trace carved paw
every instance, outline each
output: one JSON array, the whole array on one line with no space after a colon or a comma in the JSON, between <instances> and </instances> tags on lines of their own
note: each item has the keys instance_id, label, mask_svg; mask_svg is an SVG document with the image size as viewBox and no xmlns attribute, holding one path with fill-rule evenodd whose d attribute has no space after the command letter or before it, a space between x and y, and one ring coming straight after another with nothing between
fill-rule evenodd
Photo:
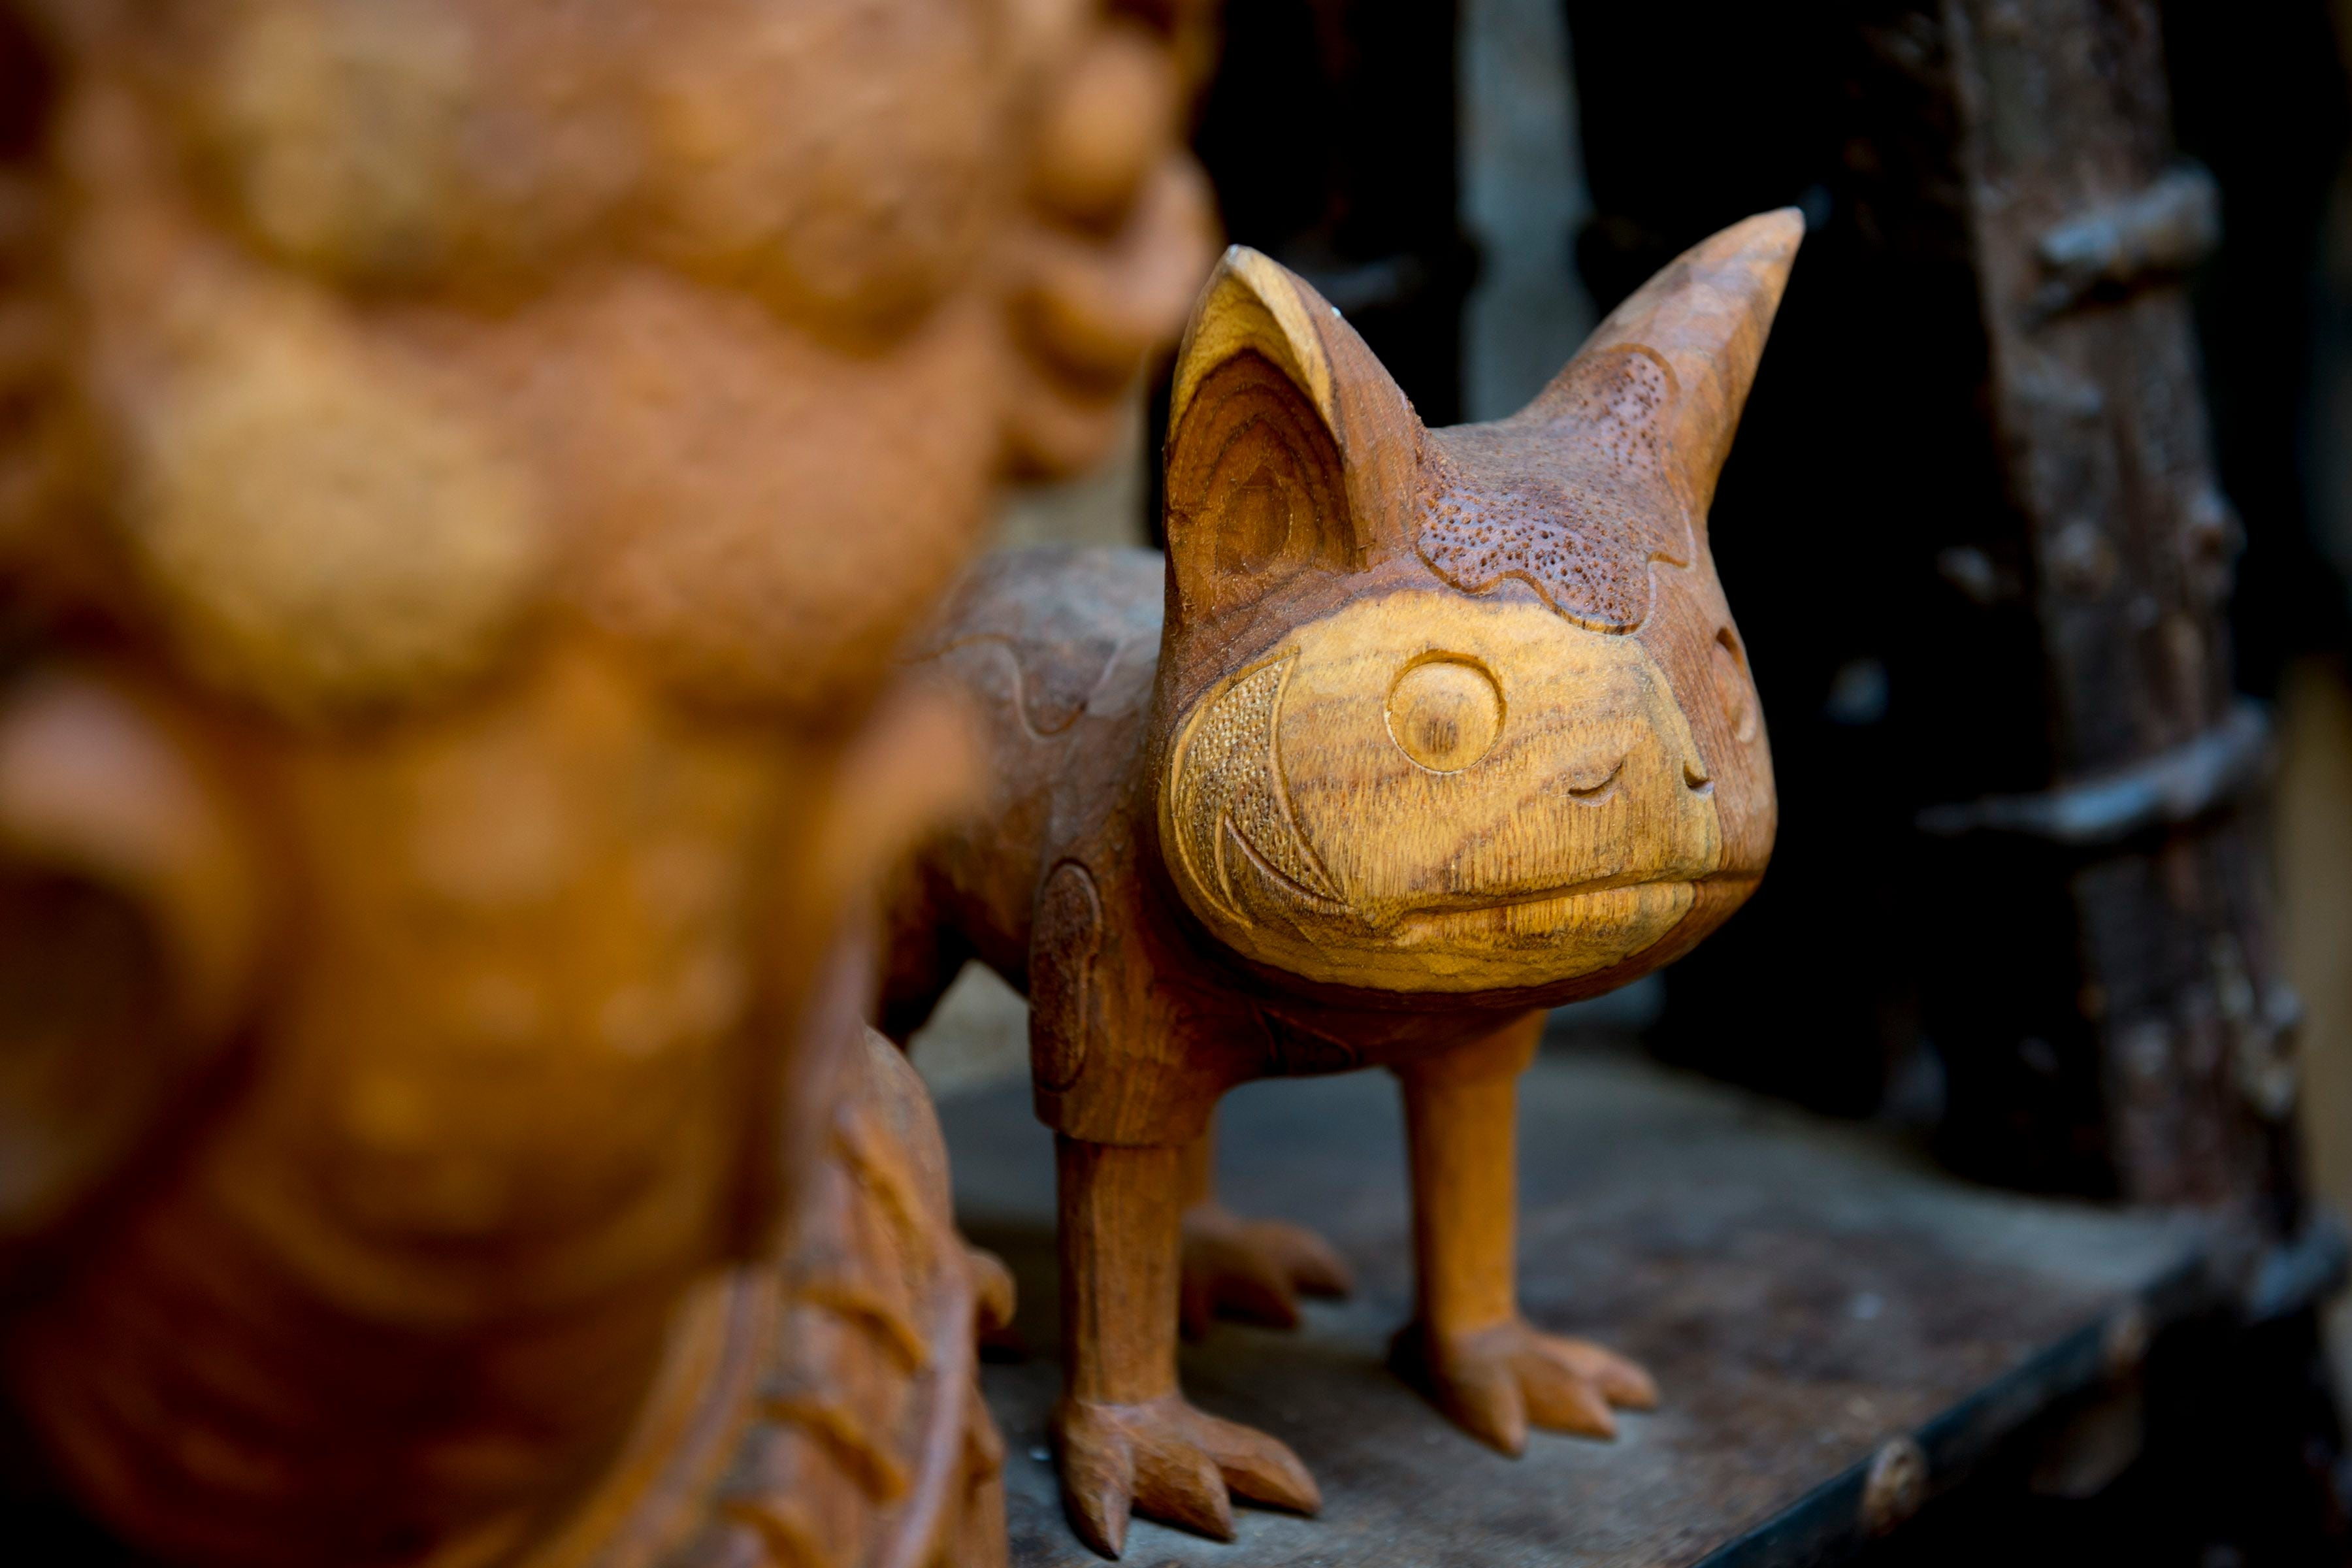
<instances>
[{"instance_id":1,"label":"carved paw","mask_svg":"<svg viewBox=\"0 0 2352 1568\"><path fill-rule=\"evenodd\" d=\"M1587 1342L1546 1334L1516 1319L1471 1334L1439 1336L1418 1325L1405 1330L1396 1346L1401 1367L1459 1426L1509 1456L1524 1450L1529 1425L1604 1439L1614 1437L1616 1427L1612 1407L1650 1410L1657 1405L1657 1388L1648 1373L1632 1361Z\"/></svg>"},{"instance_id":2,"label":"carved paw","mask_svg":"<svg viewBox=\"0 0 2352 1568\"><path fill-rule=\"evenodd\" d=\"M1296 1328L1300 1321L1298 1296L1342 1297L1353 1289L1352 1271L1326 1240L1304 1227L1273 1220L1246 1220L1210 1202L1189 1208L1182 1217L1181 1317L1184 1334L1197 1340L1217 1317L1283 1329Z\"/></svg>"},{"instance_id":3,"label":"carved paw","mask_svg":"<svg viewBox=\"0 0 2352 1568\"><path fill-rule=\"evenodd\" d=\"M1179 1393L1146 1402L1117 1405L1064 1398L1052 1418L1066 1509L1074 1528L1089 1547L1109 1558L1120 1555L1131 1510L1221 1540L1233 1539L1232 1495L1306 1513L1320 1509L1319 1489L1286 1445L1251 1428L1209 1416L1190 1405Z\"/></svg>"},{"instance_id":4,"label":"carved paw","mask_svg":"<svg viewBox=\"0 0 2352 1568\"><path fill-rule=\"evenodd\" d=\"M1013 1328L1017 1289L1013 1274L1002 1259L992 1252L966 1242L962 1243L974 1292L975 1341L983 1348L1017 1352L1021 1347L1021 1339Z\"/></svg>"},{"instance_id":5,"label":"carved paw","mask_svg":"<svg viewBox=\"0 0 2352 1568\"><path fill-rule=\"evenodd\" d=\"M995 1253L964 1242L964 1251L974 1290L976 1321L983 1336L1008 1329L1015 1314L1016 1287L1012 1272Z\"/></svg>"}]
</instances>

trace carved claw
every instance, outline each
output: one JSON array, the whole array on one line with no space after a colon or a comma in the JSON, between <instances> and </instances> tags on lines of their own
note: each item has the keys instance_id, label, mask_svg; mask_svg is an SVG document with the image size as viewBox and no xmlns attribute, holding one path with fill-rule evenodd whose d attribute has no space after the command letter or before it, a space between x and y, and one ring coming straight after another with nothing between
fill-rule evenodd
<instances>
[{"instance_id":1,"label":"carved claw","mask_svg":"<svg viewBox=\"0 0 2352 1568\"><path fill-rule=\"evenodd\" d=\"M966 1242L963 1246L974 1289L976 1329L982 1343L993 1342L1010 1333L1015 1310L1016 1289L1014 1279L1007 1266L994 1253Z\"/></svg>"},{"instance_id":2,"label":"carved claw","mask_svg":"<svg viewBox=\"0 0 2352 1568\"><path fill-rule=\"evenodd\" d=\"M1273 1220L1245 1220L1215 1203L1203 1203L1188 1209L1182 1217L1181 1321L1185 1336L1198 1340L1217 1316L1286 1330L1299 1323L1298 1296L1344 1297L1353 1289L1352 1270L1325 1239L1301 1226Z\"/></svg>"},{"instance_id":3,"label":"carved claw","mask_svg":"<svg viewBox=\"0 0 2352 1568\"><path fill-rule=\"evenodd\" d=\"M1546 1334L1517 1318L1476 1332L1443 1338L1417 1325L1403 1331L1396 1347L1400 1367L1454 1421L1478 1439L1514 1458L1525 1449L1529 1425L1607 1440L1616 1436L1612 1408L1653 1409L1658 1398L1654 1383L1638 1364L1591 1342Z\"/></svg>"},{"instance_id":4,"label":"carved claw","mask_svg":"<svg viewBox=\"0 0 2352 1568\"><path fill-rule=\"evenodd\" d=\"M1261 1432L1205 1415L1191 1406L1179 1393L1119 1406L1065 1398L1052 1419L1066 1512L1075 1530L1091 1549L1109 1558L1121 1554L1131 1510L1220 1540L1233 1539L1232 1496L1310 1514L1320 1507L1319 1489L1289 1447Z\"/></svg>"}]
</instances>

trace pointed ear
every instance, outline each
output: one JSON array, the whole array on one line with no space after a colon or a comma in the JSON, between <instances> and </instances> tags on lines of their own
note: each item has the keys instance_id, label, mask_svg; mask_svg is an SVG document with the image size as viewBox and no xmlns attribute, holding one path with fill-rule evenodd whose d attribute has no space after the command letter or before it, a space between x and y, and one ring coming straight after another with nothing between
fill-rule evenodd
<instances>
[{"instance_id":1,"label":"pointed ear","mask_svg":"<svg viewBox=\"0 0 2352 1568\"><path fill-rule=\"evenodd\" d=\"M1704 522L1805 227L1797 208L1782 208L1734 224L1683 254L1612 312L1562 372L1512 423L1605 425L1601 435L1614 449L1660 462L1697 521Z\"/></svg>"},{"instance_id":2,"label":"pointed ear","mask_svg":"<svg viewBox=\"0 0 2352 1568\"><path fill-rule=\"evenodd\" d=\"M1267 589L1303 570L1355 571L1373 563L1405 545L1423 430L1403 395L1353 330L1304 280L1255 250L1235 246L1222 258L1196 305L1175 365L1167 448L1166 526L1180 616L1212 614L1258 599Z\"/></svg>"}]
</instances>

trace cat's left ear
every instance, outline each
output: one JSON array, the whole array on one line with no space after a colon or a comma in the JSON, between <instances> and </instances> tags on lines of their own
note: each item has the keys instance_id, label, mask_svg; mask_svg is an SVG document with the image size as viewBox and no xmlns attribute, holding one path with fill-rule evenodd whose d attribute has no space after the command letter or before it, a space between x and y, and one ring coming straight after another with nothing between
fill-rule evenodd
<instances>
[{"instance_id":1,"label":"cat's left ear","mask_svg":"<svg viewBox=\"0 0 2352 1568\"><path fill-rule=\"evenodd\" d=\"M1222 258L1197 302L1174 366L1167 450L1166 527L1181 616L1220 612L1246 605L1300 571L1357 572L1409 547L1423 429L1402 392L1354 331L1306 281L1258 252L1235 245Z\"/></svg>"}]
</instances>

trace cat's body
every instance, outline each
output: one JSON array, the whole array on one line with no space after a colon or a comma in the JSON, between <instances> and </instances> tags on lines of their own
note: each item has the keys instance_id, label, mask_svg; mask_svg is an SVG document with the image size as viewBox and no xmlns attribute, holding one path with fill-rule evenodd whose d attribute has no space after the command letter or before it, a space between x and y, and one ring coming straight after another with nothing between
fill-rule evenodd
<instances>
[{"instance_id":1,"label":"cat's body","mask_svg":"<svg viewBox=\"0 0 2352 1568\"><path fill-rule=\"evenodd\" d=\"M1655 1397L1640 1370L1599 1348L1539 1333L1517 1316L1512 1280L1514 1089L1548 1005L1611 989L1685 952L1748 897L1769 858L1777 808L1755 690L1706 545L1706 513L1802 227L1786 211L1749 219L1693 249L1619 309L1528 410L1496 424L1428 431L1354 332L1305 283L1254 252L1230 251L1198 304L1175 374L1168 448L1168 553L1030 553L986 563L939 620L919 660L966 691L986 717L994 792L982 814L923 854L894 913L885 1025L903 1035L971 955L1029 993L1036 1110L1057 1135L1066 1392L1055 1417L1066 1503L1088 1542L1116 1555L1130 1507L1217 1534L1231 1532L1229 1492L1311 1510L1314 1482L1280 1443L1192 1410L1174 1381L1181 1210L1202 1194L1208 1120L1224 1090L1255 1078L1388 1067L1404 1084L1416 1210L1418 1319L1400 1348L1441 1405L1476 1435L1515 1452L1531 1424L1607 1436L1611 1409Z\"/></svg>"},{"instance_id":2,"label":"cat's body","mask_svg":"<svg viewBox=\"0 0 2352 1568\"><path fill-rule=\"evenodd\" d=\"M1069 840L1092 805L1108 802L1140 743L1160 641L1164 559L1144 550L1046 549L1005 552L983 559L945 606L915 655L918 664L952 681L969 700L987 744L988 831L958 834L933 846L893 904L882 1021L885 1033L901 1037L919 1026L967 959L977 958L1025 992L1036 887L1058 844Z\"/></svg>"}]
</instances>

